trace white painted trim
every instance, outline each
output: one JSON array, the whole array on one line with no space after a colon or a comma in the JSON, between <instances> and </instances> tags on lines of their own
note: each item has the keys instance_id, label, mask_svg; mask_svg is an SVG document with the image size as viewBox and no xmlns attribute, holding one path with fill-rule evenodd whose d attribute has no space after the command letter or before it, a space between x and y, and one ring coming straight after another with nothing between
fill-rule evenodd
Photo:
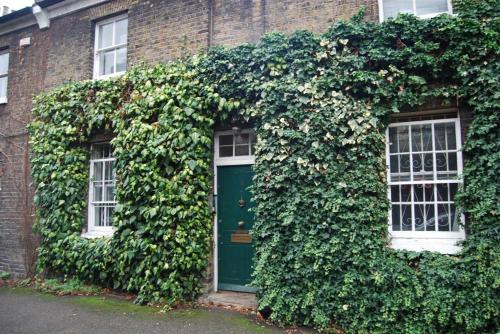
<instances>
[{"instance_id":1,"label":"white painted trim","mask_svg":"<svg viewBox=\"0 0 500 334\"><path fill-rule=\"evenodd\" d=\"M93 75L93 79L98 80L112 78L121 75L125 73L125 71L116 72L111 74L105 75L99 75L100 68L100 64L99 57L100 53L104 52L108 50L115 50L119 48L128 46L128 30L127 33L127 43L118 44L114 45L115 31L115 24L113 24L113 46L101 49L100 50L98 46L99 38L99 30L100 26L104 25L125 19L129 19L127 14L121 14L123 15L114 16L110 18L96 22L95 26L94 43L94 60ZM114 68L116 71L116 54L115 52L114 61ZM128 47L127 49L127 57L128 55ZM128 28L128 22L127 25Z\"/></svg>"},{"instance_id":2,"label":"white painted trim","mask_svg":"<svg viewBox=\"0 0 500 334\"><path fill-rule=\"evenodd\" d=\"M222 135L233 134L232 129L227 131L219 131L214 134L214 169L213 173L214 177L213 198L215 210L213 225L213 235L214 249L213 251L214 255L213 262L214 270L213 283L214 291L218 292L218 207L217 188L218 184L217 173L217 167L222 166L254 165L256 156L252 155L241 157L236 156L224 158L219 158L219 137ZM241 129L242 134L250 133L253 129Z\"/></svg>"},{"instance_id":3,"label":"white painted trim","mask_svg":"<svg viewBox=\"0 0 500 334\"><path fill-rule=\"evenodd\" d=\"M3 35L38 24L40 29L49 28L51 19L67 15L77 11L111 1L109 0L67 0L42 9L39 5L34 4L32 8L32 15L26 15L3 25L0 25L0 36Z\"/></svg>"},{"instance_id":4,"label":"white painted trim","mask_svg":"<svg viewBox=\"0 0 500 334\"><path fill-rule=\"evenodd\" d=\"M6 55L7 67L7 71L4 73L0 73L0 78L6 78L6 95L4 96L0 96L0 104L7 104L8 100L9 90L9 79L10 59L10 49L5 49L7 50L3 50L0 52L0 56Z\"/></svg>"},{"instance_id":5,"label":"white painted trim","mask_svg":"<svg viewBox=\"0 0 500 334\"><path fill-rule=\"evenodd\" d=\"M114 231L114 226L95 226L94 217L94 212L95 208L92 202L93 196L94 194L92 181L93 179L93 162L101 162L116 161L116 158L112 157L110 158L90 159L89 168L89 178L88 205L87 228L87 232L82 235L83 236L89 238L108 236L112 235ZM103 203L112 204L111 202L101 202ZM102 173L105 174L105 169L104 167ZM96 143L96 145L102 144L104 143ZM92 144L90 151L92 152ZM116 200L114 203L116 207Z\"/></svg>"},{"instance_id":6,"label":"white painted trim","mask_svg":"<svg viewBox=\"0 0 500 334\"><path fill-rule=\"evenodd\" d=\"M386 163L387 181L388 185L387 190L387 195L390 202L391 198L391 193L390 189L391 185L407 184L410 185L426 183L436 184L439 183L457 183L459 184L463 182L460 178L463 171L462 151L460 118L456 118L392 123L386 128ZM455 130L457 161L457 172L459 179L455 180L441 180L413 181L413 169L411 156L412 152L411 147L411 133L409 133L410 146L408 154L410 154L410 181L404 182L391 182L390 165L389 128L394 127L427 124L438 124L441 123L455 123ZM440 252L446 254L452 254L457 253L461 248L455 244L458 242L465 239L465 232L462 227L456 232L424 231L392 231L392 208L389 209L388 216L388 231L391 238L390 246L396 249L403 249L417 251L422 251L426 250ZM434 125L432 128L433 153L434 161L436 152L434 141ZM412 217L414 217L413 210L413 191L411 191L411 201ZM462 225L465 219L462 214L460 218ZM436 175L436 167L434 163L433 173Z\"/></svg>"},{"instance_id":7,"label":"white painted trim","mask_svg":"<svg viewBox=\"0 0 500 334\"><path fill-rule=\"evenodd\" d=\"M47 7L49 14L49 18L51 19L62 16L70 14L77 11L104 3L109 2L109 0L67 0L56 4L52 6Z\"/></svg>"},{"instance_id":8,"label":"white painted trim","mask_svg":"<svg viewBox=\"0 0 500 334\"><path fill-rule=\"evenodd\" d=\"M113 227L112 229L105 231L98 231L86 232L81 234L81 237L89 239L102 238L107 238L112 237L115 229Z\"/></svg>"},{"instance_id":9,"label":"white painted trim","mask_svg":"<svg viewBox=\"0 0 500 334\"><path fill-rule=\"evenodd\" d=\"M30 15L27 15L20 18L7 23L3 24L0 25L0 36L8 34L12 32L26 28L37 24L35 17Z\"/></svg>"},{"instance_id":10,"label":"white painted trim","mask_svg":"<svg viewBox=\"0 0 500 334\"><path fill-rule=\"evenodd\" d=\"M395 249L402 250L414 251L418 252L425 251L430 251L437 252L445 254L455 254L459 252L462 248L456 244L464 238L448 239L431 239L409 238L392 238L390 244L390 246Z\"/></svg>"},{"instance_id":11,"label":"white painted trim","mask_svg":"<svg viewBox=\"0 0 500 334\"><path fill-rule=\"evenodd\" d=\"M49 28L50 24L50 20L49 16L48 11L47 9L43 9L38 5L34 4L32 8L32 12L35 17L39 27L41 29Z\"/></svg>"},{"instance_id":12,"label":"white painted trim","mask_svg":"<svg viewBox=\"0 0 500 334\"><path fill-rule=\"evenodd\" d=\"M416 15L416 1L419 1L417 0L413 0L412 5L413 3L413 14L422 19L426 19L431 18L437 16L441 14L447 13L451 15L453 15L453 13L452 0L447 0L447 8L448 8L447 12L442 12L423 15ZM383 1L385 0L378 0L379 16L379 22L383 22L384 20Z\"/></svg>"}]
</instances>

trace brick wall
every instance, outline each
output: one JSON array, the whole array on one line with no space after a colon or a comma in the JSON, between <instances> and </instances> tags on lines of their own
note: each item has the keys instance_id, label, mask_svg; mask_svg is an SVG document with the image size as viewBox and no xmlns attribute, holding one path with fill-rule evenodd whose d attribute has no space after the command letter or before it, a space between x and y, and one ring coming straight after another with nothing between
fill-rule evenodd
<instances>
[{"instance_id":1,"label":"brick wall","mask_svg":"<svg viewBox=\"0 0 500 334\"><path fill-rule=\"evenodd\" d=\"M30 186L26 125L31 119L31 98L43 88L48 42L47 35L38 29L28 28L6 36L0 36L0 48L8 48L9 56L8 95L8 103L0 105L0 153L2 162L0 165L0 270L10 271L14 276L24 276L31 270L34 258L33 251L36 245L36 240L31 231L33 209L31 205L32 192ZM31 45L27 47L19 47L19 40L25 37L31 37Z\"/></svg>"},{"instance_id":2,"label":"brick wall","mask_svg":"<svg viewBox=\"0 0 500 334\"><path fill-rule=\"evenodd\" d=\"M245 42L256 42L265 32L277 31L290 33L296 30L304 29L319 33L324 32L336 19L350 19L362 6L366 6L366 20L378 20L378 9L377 0L317 0L313 1L295 0L213 0L213 45L235 46Z\"/></svg>"},{"instance_id":3,"label":"brick wall","mask_svg":"<svg viewBox=\"0 0 500 334\"><path fill-rule=\"evenodd\" d=\"M91 79L93 70L94 26L96 21L115 15L127 12L129 20L128 41L128 62L129 66L144 60L151 63L163 62L177 58L186 53L194 53L211 45L222 45L233 46L246 42L256 42L264 33L277 30L289 33L297 29L307 29L316 32L324 31L335 19L351 17L363 3L367 8L368 19L377 20L377 0L169 0L114 0L52 20L49 28L41 31L36 25L0 37L0 50L8 46L10 54L8 103L0 106L0 151L7 156L7 163L0 165L1 182L0 199L0 270L6 270L18 276L25 276L32 267L36 240L31 231L33 216L32 197L34 191L30 187L26 125L31 119L31 97L43 90L48 90L66 81ZM19 48L19 39L31 36L31 46Z\"/></svg>"}]
</instances>

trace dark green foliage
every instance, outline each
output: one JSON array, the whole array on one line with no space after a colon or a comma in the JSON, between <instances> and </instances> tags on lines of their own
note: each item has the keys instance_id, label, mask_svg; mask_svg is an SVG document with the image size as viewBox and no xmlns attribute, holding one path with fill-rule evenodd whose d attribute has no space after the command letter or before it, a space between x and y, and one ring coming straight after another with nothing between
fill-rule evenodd
<instances>
[{"instance_id":1,"label":"dark green foliage","mask_svg":"<svg viewBox=\"0 0 500 334\"><path fill-rule=\"evenodd\" d=\"M195 297L200 290L201 275L208 258L211 218L208 210L209 170L213 119L230 117L254 121L258 137L253 191L256 204L254 235L256 241L255 278L261 307L271 307L273 321L311 325L322 330L336 325L351 333L458 333L499 332L500 276L499 190L500 168L499 1L468 1L456 3L460 13L453 17L444 15L425 21L406 14L380 24L361 21L359 14L354 20L337 22L321 37L302 31L290 35L268 34L258 45L246 45L230 50L217 48L207 55L165 66L135 69L119 80L68 85L37 99L32 134L34 180L37 184L38 227L42 237L39 266L75 275L86 280L139 292L139 301L167 299L170 303ZM418 253L395 251L387 247L387 190L385 159L385 132L390 114L438 98L444 105L456 100L472 109L475 115L464 148L466 159L464 170L465 187L458 197L470 231L461 253L453 257L429 252ZM90 134L99 128L113 131L118 177L117 198L119 203L114 220L117 230L111 240L86 241L79 236L83 223L87 177L88 152L82 147Z\"/></svg>"},{"instance_id":2,"label":"dark green foliage","mask_svg":"<svg viewBox=\"0 0 500 334\"><path fill-rule=\"evenodd\" d=\"M186 64L178 63L150 68L136 68L120 79L79 83L64 86L50 93L37 96L34 112L36 119L30 126L33 155L33 176L38 186L35 200L38 208L37 227L42 239L39 255L39 266L117 288L138 292L138 302L166 300L171 303L193 298L200 293L202 275L207 265L211 225L211 216L207 204L210 182L209 170L211 154L213 116L210 110L216 110L220 98L197 80L197 71L192 68L193 60L190 69ZM112 239L87 240L80 237L84 222L88 181L88 158L87 140L93 132L107 130L115 133L112 143L117 161L117 205L113 219L116 230Z\"/></svg>"}]
</instances>

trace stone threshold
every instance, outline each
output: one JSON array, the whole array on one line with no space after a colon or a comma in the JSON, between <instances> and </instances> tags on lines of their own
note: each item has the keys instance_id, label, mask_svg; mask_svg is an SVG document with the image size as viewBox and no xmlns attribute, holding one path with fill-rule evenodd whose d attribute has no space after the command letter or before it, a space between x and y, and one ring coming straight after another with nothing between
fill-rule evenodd
<instances>
[{"instance_id":1,"label":"stone threshold","mask_svg":"<svg viewBox=\"0 0 500 334\"><path fill-rule=\"evenodd\" d=\"M199 302L201 304L221 307L225 307L245 309L249 310L256 311L258 306L256 297L254 293L250 293L229 291L219 291L205 294L200 297Z\"/></svg>"}]
</instances>

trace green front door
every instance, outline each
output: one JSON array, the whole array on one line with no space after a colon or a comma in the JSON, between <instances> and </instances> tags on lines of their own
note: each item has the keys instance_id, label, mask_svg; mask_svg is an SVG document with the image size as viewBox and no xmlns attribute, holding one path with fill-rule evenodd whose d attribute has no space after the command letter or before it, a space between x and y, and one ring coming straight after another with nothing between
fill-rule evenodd
<instances>
[{"instance_id":1,"label":"green front door","mask_svg":"<svg viewBox=\"0 0 500 334\"><path fill-rule=\"evenodd\" d=\"M253 207L250 190L248 189L252 183L253 170L251 165L244 165L240 166L223 166L217 167L217 183L218 255L218 287L222 290L228 290L252 292L256 290L247 286L251 281L253 250L253 244L249 233L253 224L253 214L249 209Z\"/></svg>"}]
</instances>

